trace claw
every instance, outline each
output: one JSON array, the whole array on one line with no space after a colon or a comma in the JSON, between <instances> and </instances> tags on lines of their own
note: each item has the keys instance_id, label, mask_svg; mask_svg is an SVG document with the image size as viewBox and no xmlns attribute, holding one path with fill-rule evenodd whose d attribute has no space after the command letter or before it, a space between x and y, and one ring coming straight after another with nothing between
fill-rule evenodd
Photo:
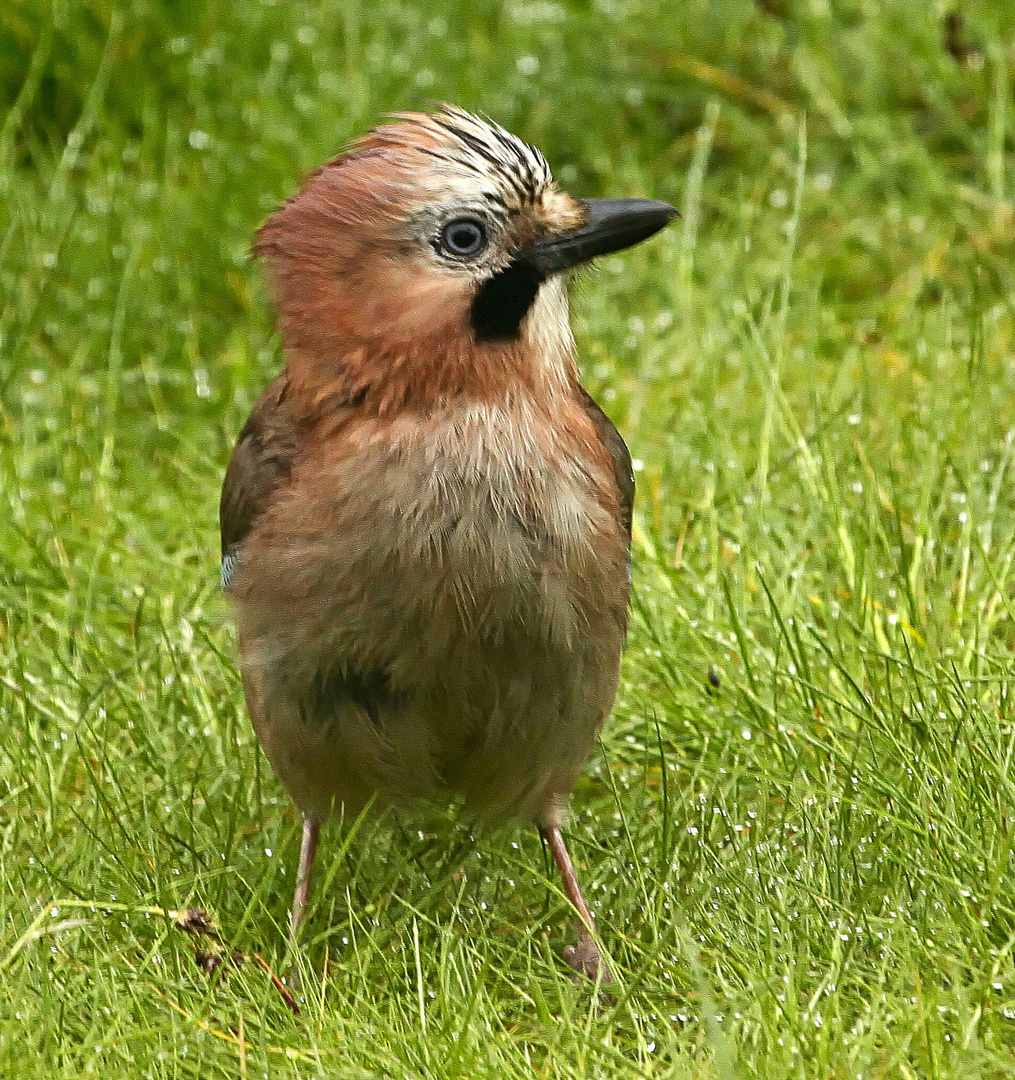
<instances>
[{"instance_id":1,"label":"claw","mask_svg":"<svg viewBox=\"0 0 1015 1080\"><path fill-rule=\"evenodd\" d=\"M613 979L608 968L603 961L599 950L592 938L586 934L581 934L577 944L568 946L563 951L563 959L573 970L591 980L596 981L603 985L611 984Z\"/></svg>"}]
</instances>

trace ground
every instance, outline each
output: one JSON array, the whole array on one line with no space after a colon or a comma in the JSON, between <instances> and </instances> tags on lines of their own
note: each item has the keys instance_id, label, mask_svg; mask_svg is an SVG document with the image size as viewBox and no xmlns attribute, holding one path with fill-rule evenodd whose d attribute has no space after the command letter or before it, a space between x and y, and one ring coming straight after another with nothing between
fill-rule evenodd
<instances>
[{"instance_id":1,"label":"ground","mask_svg":"<svg viewBox=\"0 0 1015 1080\"><path fill-rule=\"evenodd\" d=\"M540 0L259 2L7 0L0 17L0 1076L23 1078L392 1077L1001 1078L1015 1073L1013 607L1015 406L1014 8L991 1L921 4L906 0ZM633 619L618 705L574 800L569 836L618 977L609 995L572 982L559 954L572 933L568 909L535 835L522 829L479 834L442 811L344 823L326 834L310 923L304 1001L297 1017L270 975L288 970L284 931L298 846L297 820L255 745L243 707L227 610L219 596L216 503L227 454L252 401L280 362L260 272L247 255L253 230L308 171L382 114L434 99L485 111L541 148L575 195L666 198L684 219L643 247L608 258L574 285L575 321L586 382L629 440L638 472ZM205 910L218 938L179 926L186 908ZM194 955L228 957L209 976Z\"/></svg>"}]
</instances>

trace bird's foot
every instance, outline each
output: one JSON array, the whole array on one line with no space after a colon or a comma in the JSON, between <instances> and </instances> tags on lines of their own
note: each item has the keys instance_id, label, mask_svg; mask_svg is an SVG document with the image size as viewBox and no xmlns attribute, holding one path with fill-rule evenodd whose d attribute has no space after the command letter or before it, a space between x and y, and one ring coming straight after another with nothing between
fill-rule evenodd
<instances>
[{"instance_id":1,"label":"bird's foot","mask_svg":"<svg viewBox=\"0 0 1015 1080\"><path fill-rule=\"evenodd\" d=\"M599 949L591 936L587 931L583 930L576 945L567 946L563 951L563 959L573 970L593 981L597 981L603 985L611 984L613 980L609 970L603 960Z\"/></svg>"}]
</instances>

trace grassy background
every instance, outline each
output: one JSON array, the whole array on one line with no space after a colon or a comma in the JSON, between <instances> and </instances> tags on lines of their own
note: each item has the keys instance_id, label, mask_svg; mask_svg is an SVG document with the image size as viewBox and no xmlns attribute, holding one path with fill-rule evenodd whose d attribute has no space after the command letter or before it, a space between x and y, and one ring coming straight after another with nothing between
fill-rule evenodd
<instances>
[{"instance_id":1,"label":"grassy background","mask_svg":"<svg viewBox=\"0 0 1015 1080\"><path fill-rule=\"evenodd\" d=\"M989 0L946 5L905 0L427 0L218 0L6 0L0 19L0 1075L11 1078L412 1077L1009 1077L1015 1069L1013 607L1015 405L1014 8ZM620 697L600 755L577 788L570 837L620 977L610 998L571 984L558 954L571 933L567 908L534 836L524 831L478 836L439 812L331 830L319 857L320 883L309 925L312 987L297 1019L253 959L208 978L194 963L194 943L159 912L193 905L211 911L224 940L281 972L298 837L293 812L257 750L243 711L226 612L217 592L216 500L226 457L251 403L280 361L259 273L246 254L253 229L306 172L382 113L431 98L485 110L540 147L575 194L650 195L679 204L685 219L646 247L607 260L575 288L575 318L587 382L625 433L640 466L634 616Z\"/></svg>"}]
</instances>

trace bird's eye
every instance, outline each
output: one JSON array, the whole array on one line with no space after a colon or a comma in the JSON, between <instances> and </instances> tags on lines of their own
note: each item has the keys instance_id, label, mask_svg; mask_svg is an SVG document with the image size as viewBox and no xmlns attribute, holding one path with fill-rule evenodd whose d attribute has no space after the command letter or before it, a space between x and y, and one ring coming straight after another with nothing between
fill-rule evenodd
<instances>
[{"instance_id":1,"label":"bird's eye","mask_svg":"<svg viewBox=\"0 0 1015 1080\"><path fill-rule=\"evenodd\" d=\"M445 226L441 235L441 245L446 252L454 256L463 257L473 256L477 254L486 246L487 240L486 231L482 223L472 218L460 218L454 220Z\"/></svg>"}]
</instances>

